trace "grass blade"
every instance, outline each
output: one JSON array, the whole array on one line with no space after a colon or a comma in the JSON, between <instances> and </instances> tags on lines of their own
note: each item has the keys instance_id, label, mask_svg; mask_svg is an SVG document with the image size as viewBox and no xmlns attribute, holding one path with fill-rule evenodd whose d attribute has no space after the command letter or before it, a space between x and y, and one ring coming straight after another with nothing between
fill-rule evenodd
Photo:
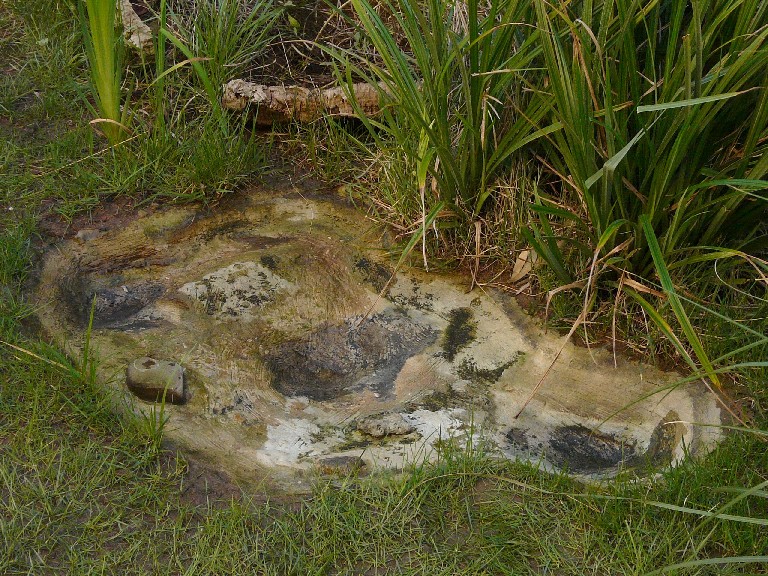
<instances>
[{"instance_id":1,"label":"grass blade","mask_svg":"<svg viewBox=\"0 0 768 576\"><path fill-rule=\"evenodd\" d=\"M709 378L718 390L723 389L720 381L689 318L675 289L668 271L655 234L647 216L643 215L640 220L658 274L664 291L667 296L673 311L685 335L688 342Z\"/></svg>"},{"instance_id":2,"label":"grass blade","mask_svg":"<svg viewBox=\"0 0 768 576\"><path fill-rule=\"evenodd\" d=\"M745 90L743 91L726 93L709 96L695 98L673 102L662 103L651 105L642 105L637 107L637 112L640 113L656 111L662 111L672 109L688 107L697 105L725 100L739 96L751 90Z\"/></svg>"}]
</instances>

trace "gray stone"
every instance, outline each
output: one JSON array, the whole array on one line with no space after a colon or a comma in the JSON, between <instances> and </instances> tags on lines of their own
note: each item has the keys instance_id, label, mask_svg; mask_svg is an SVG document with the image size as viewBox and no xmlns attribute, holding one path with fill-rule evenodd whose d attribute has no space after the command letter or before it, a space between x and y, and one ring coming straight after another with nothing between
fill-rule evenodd
<instances>
[{"instance_id":1,"label":"gray stone","mask_svg":"<svg viewBox=\"0 0 768 576\"><path fill-rule=\"evenodd\" d=\"M141 399L153 402L161 402L165 396L165 401L174 404L181 404L185 402L184 383L184 369L179 363L150 358L145 356L135 360L128 365L126 375L126 383L131 392Z\"/></svg>"},{"instance_id":2,"label":"gray stone","mask_svg":"<svg viewBox=\"0 0 768 576\"><path fill-rule=\"evenodd\" d=\"M154 53L154 41L152 31L146 23L144 23L129 0L119 0L118 7L123 27L125 42L127 46L134 50L149 56Z\"/></svg>"},{"instance_id":3,"label":"gray stone","mask_svg":"<svg viewBox=\"0 0 768 576\"><path fill-rule=\"evenodd\" d=\"M198 300L202 303L207 314L223 318L236 318L249 319L253 318L254 309L259 309L274 301L278 293L292 290L291 284L275 274L267 266L253 262L238 262L208 274L199 281L190 282L182 286L179 291Z\"/></svg>"},{"instance_id":4,"label":"gray stone","mask_svg":"<svg viewBox=\"0 0 768 576\"><path fill-rule=\"evenodd\" d=\"M357 422L357 429L362 432L376 438L381 438L392 435L403 435L408 434L416 430L415 426L405 420L400 414L391 412L374 415L364 418Z\"/></svg>"}]
</instances>

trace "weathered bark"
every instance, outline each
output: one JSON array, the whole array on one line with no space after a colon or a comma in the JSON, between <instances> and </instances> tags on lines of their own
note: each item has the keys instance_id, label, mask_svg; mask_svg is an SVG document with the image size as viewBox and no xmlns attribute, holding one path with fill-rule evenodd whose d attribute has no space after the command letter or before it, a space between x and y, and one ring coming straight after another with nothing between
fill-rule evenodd
<instances>
[{"instance_id":1,"label":"weathered bark","mask_svg":"<svg viewBox=\"0 0 768 576\"><path fill-rule=\"evenodd\" d=\"M130 1L131 0L118 0L120 14L124 32L125 42L128 47L135 50L146 54L150 54L154 53L154 44L152 32L148 25L144 23L136 13Z\"/></svg>"},{"instance_id":2,"label":"weathered bark","mask_svg":"<svg viewBox=\"0 0 768 576\"><path fill-rule=\"evenodd\" d=\"M323 115L357 117L359 112L352 104L345 89L340 86L326 89L313 89L297 86L271 86L252 83L238 79L225 83L222 101L223 107L230 110L241 111L251 106L257 124L264 125L295 120L301 122L308 122L318 119ZM365 116L376 116L381 110L379 94L380 88L367 83L356 83L352 87L359 109Z\"/></svg>"}]
</instances>

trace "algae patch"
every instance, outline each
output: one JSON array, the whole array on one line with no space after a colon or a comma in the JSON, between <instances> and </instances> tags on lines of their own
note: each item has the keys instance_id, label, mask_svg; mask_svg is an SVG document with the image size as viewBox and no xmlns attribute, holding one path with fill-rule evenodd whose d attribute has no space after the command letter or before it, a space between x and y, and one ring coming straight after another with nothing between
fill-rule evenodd
<instances>
[{"instance_id":1,"label":"algae patch","mask_svg":"<svg viewBox=\"0 0 768 576\"><path fill-rule=\"evenodd\" d=\"M454 360L458 352L475 340L477 326L473 319L473 314L471 309L467 308L458 308L450 311L448 325L443 335L442 346L445 357L450 361Z\"/></svg>"},{"instance_id":2,"label":"algae patch","mask_svg":"<svg viewBox=\"0 0 768 576\"><path fill-rule=\"evenodd\" d=\"M515 365L525 356L525 352L518 352L513 359L498 366L493 368L479 368L472 358L466 358L461 362L457 368L457 374L460 378L474 382L480 382L493 383L499 381L505 370Z\"/></svg>"},{"instance_id":3,"label":"algae patch","mask_svg":"<svg viewBox=\"0 0 768 576\"><path fill-rule=\"evenodd\" d=\"M364 281L368 283L379 293L383 291L392 277L394 272L393 270L385 266L366 257L361 257L356 260L354 267L356 271L360 274Z\"/></svg>"}]
</instances>

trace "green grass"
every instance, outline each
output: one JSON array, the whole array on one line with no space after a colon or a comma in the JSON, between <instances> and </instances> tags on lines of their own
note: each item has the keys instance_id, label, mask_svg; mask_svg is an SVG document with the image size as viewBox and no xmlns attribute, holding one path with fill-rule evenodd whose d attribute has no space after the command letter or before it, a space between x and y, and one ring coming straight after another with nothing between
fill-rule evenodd
<instances>
[{"instance_id":1,"label":"green grass","mask_svg":"<svg viewBox=\"0 0 768 576\"><path fill-rule=\"evenodd\" d=\"M156 440L141 423L114 414L93 380L55 350L20 333L20 324L26 311L18 292L30 267L30 226L6 229L2 235L0 277L9 290L2 295L3 340L35 353L48 362L0 345L0 475L0 573L8 574L45 573L116 574L445 574L642 574L682 561L714 557L760 555L768 545L766 527L725 520L706 520L685 512L658 508L654 502L714 511L734 497L720 487L750 487L765 480L768 458L764 442L750 434L735 434L705 461L690 461L652 483L621 482L600 487L583 486L567 478L543 474L528 466L494 460L480 451L446 450L438 464L414 468L401 475L317 482L311 495L292 504L278 498L265 504L245 486L243 499L199 508L182 495L191 488L183 456L159 453ZM768 519L767 499L754 494L728 510L730 514ZM696 570L679 573L744 574L738 566ZM748 565L752 573L765 573L765 565Z\"/></svg>"},{"instance_id":2,"label":"green grass","mask_svg":"<svg viewBox=\"0 0 768 576\"><path fill-rule=\"evenodd\" d=\"M687 561L677 574L721 574L768 573L767 563L709 566L692 563L730 556L761 556L768 550L768 530L762 525L701 516L684 510L719 511L752 519L768 519L768 501L763 490L736 500L740 490L760 485L768 473L768 449L759 435L735 431L709 458L690 461L656 479L585 486L563 476L546 475L527 465L499 461L480 451L446 448L437 464L366 478L317 481L311 494L299 501L276 497L267 502L248 485L236 500L203 504L208 493L203 481L190 474L183 456L161 450L158 430L141 420L114 414L86 359L68 359L29 330L30 308L21 294L33 267L36 226L42 213L53 209L70 218L120 194L146 201L209 201L248 182L261 172L269 149L243 125L228 122L225 129L210 102L200 96L196 76L179 72L165 76L163 123L153 122L160 107L149 74L136 62L125 73L142 88L133 95L132 109L148 116L134 124L136 139L108 149L89 126L88 79L80 29L70 3L45 4L13 0L0 6L0 120L0 341L0 488L0 574L473 574L642 574ZM707 356L724 364L742 362L736 371L743 391L752 400L756 423L765 426L765 367L754 362L765 358L766 344L726 319L734 315L760 334L767 311L758 298L762 284L731 268L724 279L742 292L720 290L704 304L681 293L679 302L698 331ZM325 163L325 172L345 178L368 177L366 162L348 161L343 146L355 151L353 160L362 159L368 141L361 135L350 146L343 125L330 123L331 140L323 140L323 123L294 136L312 166ZM504 174L510 197L489 196L499 214L525 200L529 189ZM395 177L414 182L416 165L389 164ZM391 198L392 202L410 202L420 214L420 198Z\"/></svg>"},{"instance_id":3,"label":"green grass","mask_svg":"<svg viewBox=\"0 0 768 576\"><path fill-rule=\"evenodd\" d=\"M130 107L123 97L122 91L123 66L125 55L125 47L123 38L116 26L117 4L111 0L86 0L85 5L78 3L83 29L83 36L91 74L91 82L96 108L100 116L93 120L113 146L129 136L128 124L130 116Z\"/></svg>"},{"instance_id":4,"label":"green grass","mask_svg":"<svg viewBox=\"0 0 768 576\"><path fill-rule=\"evenodd\" d=\"M380 83L387 106L380 117L365 122L378 142L374 156L384 186L373 195L380 214L398 224L407 252L421 242L425 268L431 246L452 255L457 237L474 270L493 253L481 239L496 236L503 223L520 217L500 200L500 181L507 176L517 180L530 203L519 231L548 267L537 272L542 288L555 298L555 311L570 311L571 327L589 341L585 325L595 323L601 340L624 338L637 350L652 331L664 350L696 370L700 366L718 389L721 381L677 293L706 308L712 299L724 302L735 295L732 285L746 283L757 302L764 294L768 165L765 153L768 134L768 93L764 84L768 61L768 6L757 0L702 0L693 3L619 0L570 3L497 1L481 9L470 1L465 24L461 10L449 3L403 1L374 5L361 0L353 2L362 32L377 50L374 60L336 54L346 67L346 80L359 76ZM765 320L754 332L765 332Z\"/></svg>"},{"instance_id":5,"label":"green grass","mask_svg":"<svg viewBox=\"0 0 768 576\"><path fill-rule=\"evenodd\" d=\"M712 262L741 273L757 264L765 244L768 96L764 83L768 62L767 4L758 0L701 0L690 4L657 0L535 3L498 0L482 8L471 2L465 6L469 17L449 2L404 0L375 5L362 0L353 2L361 33L376 50L375 58L336 53L346 80L362 77L380 83L386 107L380 117L366 121L378 145L372 157L384 186L375 199L381 213L426 244L434 228L437 248L452 249L438 230L458 226L457 236L472 239L474 226L494 219L499 180L510 177L530 181L525 187L532 213L530 224L521 231L546 263L554 281L545 288L589 289L578 299L592 303L593 313L628 289L628 283L655 283L657 270L641 221L645 217L658 241L661 255L677 282L709 295L718 281Z\"/></svg>"},{"instance_id":6,"label":"green grass","mask_svg":"<svg viewBox=\"0 0 768 576\"><path fill-rule=\"evenodd\" d=\"M556 128L551 126L536 130L532 127L542 120L547 108L537 100L526 99L518 90L517 71L525 71L537 53L537 33L523 24L530 13L529 3L512 0L494 1L482 8L473 0L466 5L466 13L449 2L433 0L420 5L407 0L375 6L365 0L353 0L353 5L362 31L375 49L378 60L372 61L351 52L332 52L341 64L341 75L351 80L353 74L381 87L380 96L385 103L381 119L365 119L364 123L385 150L401 150L408 178L400 181L400 196L421 196L421 221L429 226L433 221L448 227L454 219L463 224L472 223L479 217L496 181L510 166L510 159L527 144ZM378 14L382 9L392 16L396 32ZM397 33L404 38L398 43Z\"/></svg>"},{"instance_id":7,"label":"green grass","mask_svg":"<svg viewBox=\"0 0 768 576\"><path fill-rule=\"evenodd\" d=\"M258 59L272 38L274 25L283 11L268 0L260 0L248 3L247 7L238 0L212 0L208 2L199 2L184 12L171 16L170 20L178 30L180 36L186 40L190 55L204 59L201 63L205 71L205 76L210 79L210 87L206 87L206 91L218 96L224 83L235 78L239 78L257 65Z\"/></svg>"},{"instance_id":8,"label":"green grass","mask_svg":"<svg viewBox=\"0 0 768 576\"><path fill-rule=\"evenodd\" d=\"M68 218L96 207L102 200L124 195L145 203L160 198L175 201L212 201L261 175L269 155L270 139L251 132L246 122L229 122L215 105L198 97L196 85L182 67L166 75L162 98L157 97L152 75L142 61L132 61L126 71L127 81L137 87L129 104L134 114L131 139L115 146L106 145L89 124L93 117L88 94L89 77L80 27L76 14L66 3L53 10L41 12L18 1L16 10L4 6L0 13L5 32L0 42L0 52L8 69L0 78L0 112L6 122L0 123L0 202L3 220L38 214L43 206ZM169 66L176 62L171 51Z\"/></svg>"}]
</instances>

